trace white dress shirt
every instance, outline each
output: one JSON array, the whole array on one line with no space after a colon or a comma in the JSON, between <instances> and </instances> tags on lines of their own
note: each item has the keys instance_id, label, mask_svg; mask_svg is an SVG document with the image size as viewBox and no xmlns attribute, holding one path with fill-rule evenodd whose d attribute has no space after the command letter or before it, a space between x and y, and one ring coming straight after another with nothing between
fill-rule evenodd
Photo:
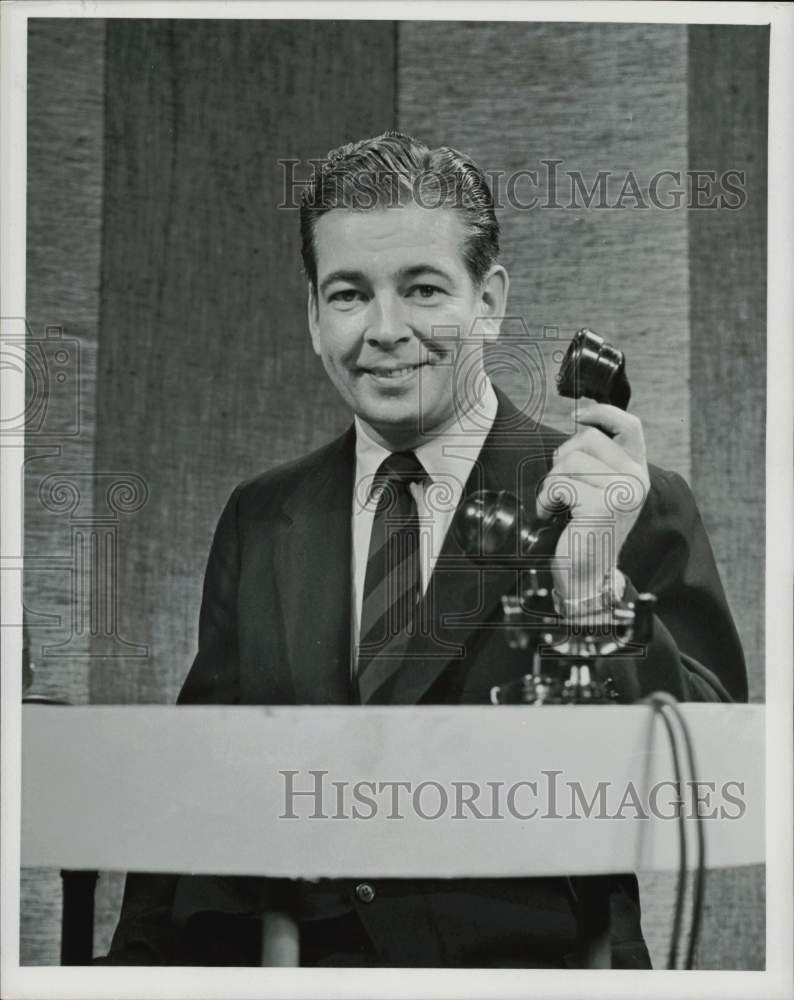
<instances>
[{"instance_id":1,"label":"white dress shirt","mask_svg":"<svg viewBox=\"0 0 794 1000\"><path fill-rule=\"evenodd\" d=\"M428 475L424 483L411 483L410 488L416 502L419 521L421 588L425 592L455 511L459 505L465 485L493 424L497 410L497 399L490 381L486 379L482 394L476 405L459 416L448 429L413 449ZM353 664L357 657L363 595L376 500L371 497L371 489L375 473L390 452L375 442L356 416L356 465L352 512L352 634Z\"/></svg>"}]
</instances>

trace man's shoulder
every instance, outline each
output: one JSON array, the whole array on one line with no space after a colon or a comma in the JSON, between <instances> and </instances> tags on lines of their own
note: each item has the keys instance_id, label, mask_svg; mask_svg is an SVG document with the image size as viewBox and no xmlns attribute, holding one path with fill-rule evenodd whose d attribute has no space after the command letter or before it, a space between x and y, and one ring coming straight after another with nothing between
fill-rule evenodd
<instances>
[{"instance_id":1,"label":"man's shoulder","mask_svg":"<svg viewBox=\"0 0 794 1000\"><path fill-rule=\"evenodd\" d=\"M696 501L692 491L686 479L678 472L648 462L650 485L647 505L658 515L673 516L699 517Z\"/></svg>"},{"instance_id":2,"label":"man's shoulder","mask_svg":"<svg viewBox=\"0 0 794 1000\"><path fill-rule=\"evenodd\" d=\"M340 470L345 463L350 461L353 454L354 440L351 428L339 437L296 459L281 463L239 483L232 494L242 514L264 513L280 507L296 490L304 488L314 480Z\"/></svg>"}]
</instances>

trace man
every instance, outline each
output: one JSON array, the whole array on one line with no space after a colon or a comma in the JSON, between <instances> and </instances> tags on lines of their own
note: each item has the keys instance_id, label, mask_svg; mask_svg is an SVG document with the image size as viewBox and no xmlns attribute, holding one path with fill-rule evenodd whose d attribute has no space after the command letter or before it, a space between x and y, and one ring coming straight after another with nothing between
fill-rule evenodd
<instances>
[{"instance_id":1,"label":"man","mask_svg":"<svg viewBox=\"0 0 794 1000\"><path fill-rule=\"evenodd\" d=\"M221 516L208 561L200 620L198 653L179 697L180 703L343 704L485 703L492 687L527 673L526 653L509 649L499 628L501 595L517 586L516 568L488 567L469 558L460 534L466 499L480 489L515 493L528 513L549 517L556 492L566 490L572 512L556 546L549 608L572 622L605 615L647 590L658 597L653 636L641 658L616 660L611 680L626 702L660 688L683 700L727 700L747 697L743 657L705 533L690 492L679 476L647 466L641 422L615 407L588 401L578 409L579 430L570 438L535 423L494 390L483 369L484 343L495 340L507 308L508 274L498 260L498 228L490 191L477 164L452 149L432 149L396 132L334 150L306 189L301 206L302 253L308 281L308 321L313 347L355 419L350 431L317 452L236 487ZM564 967L576 963L575 879L338 880L314 885L260 879L130 876L109 961L238 964L257 962L257 920L265 910L285 909L300 922L301 965ZM608 881L614 967L648 967L635 877L623 874ZM630 487L632 502L610 505L613 487Z\"/></svg>"}]
</instances>

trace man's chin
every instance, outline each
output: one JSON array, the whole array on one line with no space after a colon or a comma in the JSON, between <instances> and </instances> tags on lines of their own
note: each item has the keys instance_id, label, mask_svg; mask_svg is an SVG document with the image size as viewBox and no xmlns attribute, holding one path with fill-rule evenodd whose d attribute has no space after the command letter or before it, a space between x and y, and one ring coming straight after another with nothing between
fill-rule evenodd
<instances>
[{"instance_id":1,"label":"man's chin","mask_svg":"<svg viewBox=\"0 0 794 1000\"><path fill-rule=\"evenodd\" d=\"M432 412L420 413L413 409L404 413L394 409L387 411L377 408L364 408L357 410L357 415L375 441L392 450L402 450L417 447L444 430L452 421L452 416L446 419L439 418Z\"/></svg>"},{"instance_id":2,"label":"man's chin","mask_svg":"<svg viewBox=\"0 0 794 1000\"><path fill-rule=\"evenodd\" d=\"M357 412L357 416L374 439L392 449L409 447L420 438L421 431L421 417L414 411L405 414L385 413L366 409Z\"/></svg>"}]
</instances>

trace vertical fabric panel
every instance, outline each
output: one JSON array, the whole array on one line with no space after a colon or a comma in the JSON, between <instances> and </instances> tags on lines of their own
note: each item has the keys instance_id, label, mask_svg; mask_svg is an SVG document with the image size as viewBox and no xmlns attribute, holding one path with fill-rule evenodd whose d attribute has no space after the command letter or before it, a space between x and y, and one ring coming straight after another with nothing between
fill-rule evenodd
<instances>
[{"instance_id":1,"label":"vertical fabric panel","mask_svg":"<svg viewBox=\"0 0 794 1000\"><path fill-rule=\"evenodd\" d=\"M214 525L227 496L240 480L313 449L341 430L350 420L310 347L305 311L305 281L300 271L297 201L284 208L283 159L302 160L297 176L308 176L307 160L340 143L391 127L393 116L393 26L390 22L122 21L108 22L107 149L97 467L133 469L148 485L147 504L127 523L119 546L118 589L123 598L119 627L126 640L147 645L146 657L97 658L90 691L95 703L173 701L194 653L201 580Z\"/></svg>"},{"instance_id":2,"label":"vertical fabric panel","mask_svg":"<svg viewBox=\"0 0 794 1000\"><path fill-rule=\"evenodd\" d=\"M751 700L764 700L764 661L766 328L766 256L768 65L769 27L738 26L691 26L689 30L689 165L691 170L742 171L747 198L739 209L709 208L689 212L690 289L692 485L699 500L747 657ZM714 873L709 882L703 938L698 957L701 968L763 969L765 965L765 870L761 866Z\"/></svg>"},{"instance_id":3,"label":"vertical fabric panel","mask_svg":"<svg viewBox=\"0 0 794 1000\"><path fill-rule=\"evenodd\" d=\"M36 669L31 693L82 703L88 702L89 645L86 636L76 641L72 631L73 598L71 532L72 512L51 499L44 503L39 492L48 477L57 476L71 499L78 489L82 514L91 518L99 287L104 136L104 26L101 21L34 19L29 22L28 51L27 210L26 305L30 339L28 346L28 427L25 484L25 565L24 598L31 653ZM21 964L58 964L60 957L61 881L57 871L24 870L21 877L20 956Z\"/></svg>"},{"instance_id":4,"label":"vertical fabric panel","mask_svg":"<svg viewBox=\"0 0 794 1000\"><path fill-rule=\"evenodd\" d=\"M690 299L693 486L699 498L748 659L751 701L764 699L765 462L766 366L766 258L768 65L769 27L692 26L689 30L690 130L690 169L697 170L741 171L745 175L746 201L738 210L706 209L689 213L690 254L697 266L690 269Z\"/></svg>"},{"instance_id":5,"label":"vertical fabric panel","mask_svg":"<svg viewBox=\"0 0 794 1000\"><path fill-rule=\"evenodd\" d=\"M71 526L76 509L89 521L91 515L101 239L104 136L104 26L96 21L33 19L29 23L28 85L27 318L30 334L27 371L29 400L25 497L26 615L32 657L37 667L32 692L84 704L88 699L88 640L75 642L72 627L73 610ZM47 489L46 480L53 475L68 488L68 496L59 494L59 484Z\"/></svg>"},{"instance_id":6,"label":"vertical fabric panel","mask_svg":"<svg viewBox=\"0 0 794 1000\"><path fill-rule=\"evenodd\" d=\"M685 27L623 24L443 23L406 22L399 25L399 127L434 145L448 144L472 155L487 172L504 171L500 186L503 260L511 276L510 322L503 325L503 339L528 324L529 346L515 345L516 363L524 361L531 376L533 348L542 352L549 385L559 363L559 354L578 327L589 325L626 351L633 392L632 410L642 415L652 460L689 474L687 225L685 212L638 207L628 196L615 208L628 174L635 175L647 203L649 181L658 170L686 170L686 40ZM610 172L605 202L585 208L567 172L580 172L589 191L601 170ZM549 388L545 418L565 430L572 430L570 401L562 401ZM517 402L527 399L527 375L508 371L501 381ZM558 160L558 185L548 198L543 161ZM556 339L543 339L543 327L557 328ZM513 176L513 207L509 207L507 179ZM540 198L533 209L514 206L531 204L532 195ZM538 181L519 174L535 170Z\"/></svg>"}]
</instances>

